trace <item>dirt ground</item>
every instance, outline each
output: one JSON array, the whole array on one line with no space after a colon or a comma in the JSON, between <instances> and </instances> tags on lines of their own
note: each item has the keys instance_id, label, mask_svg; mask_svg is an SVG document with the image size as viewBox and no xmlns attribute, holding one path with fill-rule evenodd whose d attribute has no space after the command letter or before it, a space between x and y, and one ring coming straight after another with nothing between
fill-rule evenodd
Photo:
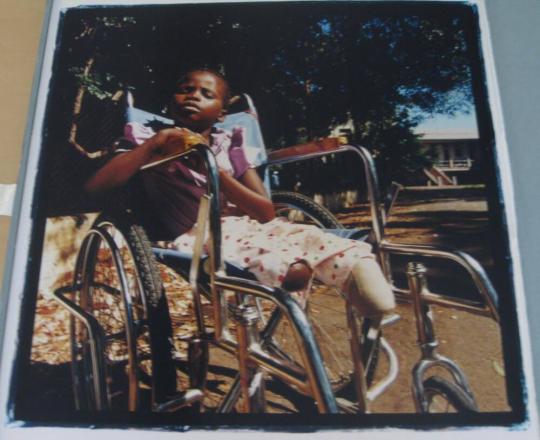
<instances>
[{"instance_id":1,"label":"dirt ground","mask_svg":"<svg viewBox=\"0 0 540 440\"><path fill-rule=\"evenodd\" d=\"M441 192L429 190L409 190L402 194L388 223L387 239L398 242L449 245L468 252L480 260L489 273L492 269L491 250L486 243L488 218L484 198L479 190L469 191L457 190ZM504 364L501 347L499 327L493 320L463 312L435 307L433 311L436 332L439 343L438 352L456 361L468 377L480 411L495 412L510 410L506 397ZM72 404L69 370L67 315L50 300L40 297L32 350L32 382L29 387L41 389L43 398L54 398L61 407L69 408ZM420 357L413 314L409 304L399 304L396 312L402 317L384 330L385 337L396 351L400 366L399 378L383 395L370 405L370 413L406 413L415 411L411 390L411 370ZM316 334L323 335L327 342L322 342L323 355L327 356L325 345L331 346L334 352L340 353L338 361L343 370L348 370L348 344L343 311L343 303L336 293L327 289L321 289L313 295L312 316L317 325ZM209 377L210 398L206 403L209 411L226 391L234 375L235 359L212 349ZM186 292L185 286L179 293L168 295L177 342L193 330L193 321L189 320L190 310L183 299ZM305 401L274 382L269 382L272 397L269 403L269 412L302 412ZM364 204L337 213L339 218L346 226L368 227ZM447 275L438 280L439 267L434 267L433 285L445 288L461 287L462 279L461 275ZM386 363L382 358L376 378L384 374ZM395 267L402 269L404 262L396 261ZM29 407L39 407L40 397ZM470 286L464 288L465 296L470 295ZM165 279L166 285L177 281ZM404 280L396 278L398 284Z\"/></svg>"},{"instance_id":2,"label":"dirt ground","mask_svg":"<svg viewBox=\"0 0 540 440\"><path fill-rule=\"evenodd\" d=\"M408 190L401 196L388 220L386 239L393 242L449 246L468 252L480 261L489 274L492 270L491 250L487 245L487 205L482 194L477 190L462 191L456 190L439 191L435 189ZM457 310L433 306L435 330L439 345L437 352L455 361L467 376L480 412L496 412L509 411L506 394L505 375L499 326L493 319ZM421 353L418 346L414 315L410 304L399 304L396 313L400 316L400 320L384 329L384 335L397 354L400 367L399 376L386 392L370 404L370 413L406 413L415 412L412 390L412 368L420 359ZM341 357L344 371L353 368L347 361L349 345L342 301L338 294L330 290L321 289L314 294L311 301L316 313L311 315L316 322L315 332L322 345L321 349L326 360L336 355ZM442 293L448 293L458 286L464 295L477 300L472 284L454 279L463 276L456 267L449 267L450 273L445 273L446 265L437 262L428 269L429 287L442 287ZM369 227L366 205L360 205L336 214L340 221L348 227ZM301 400L296 405L280 397L270 402L269 411L300 410ZM383 357L376 379L384 375L387 365ZM398 271L404 269L404 262L394 261ZM395 276L398 285L404 283L403 277ZM221 359L217 351L213 356L218 363ZM436 369L437 374L447 376L445 372ZM325 344L332 346L331 354Z\"/></svg>"},{"instance_id":3,"label":"dirt ground","mask_svg":"<svg viewBox=\"0 0 540 440\"><path fill-rule=\"evenodd\" d=\"M492 250L487 229L488 225L487 204L480 189L442 191L435 189L424 188L415 190L411 189L400 196L389 218L386 233L387 240L394 242L447 246L464 251L478 259L489 275L493 274ZM438 352L457 362L468 378L480 411L508 411L500 330L498 325L493 319L447 308L433 307L435 330L439 343ZM385 337L396 350L400 363L400 376L394 385L371 406L372 412L405 412L414 411L411 395L411 369L421 356L416 341L415 321L410 305L399 305L397 312L401 315L401 320L384 330ZM458 269L450 267L450 273L455 276L441 275L443 264L435 263L435 267L428 267L428 282L433 291L449 293L458 286L472 299L477 298L470 283L464 282ZM338 216L343 223L359 221L354 214L344 213ZM430 278L430 268L435 274ZM360 217L361 223L365 217Z\"/></svg>"}]
</instances>

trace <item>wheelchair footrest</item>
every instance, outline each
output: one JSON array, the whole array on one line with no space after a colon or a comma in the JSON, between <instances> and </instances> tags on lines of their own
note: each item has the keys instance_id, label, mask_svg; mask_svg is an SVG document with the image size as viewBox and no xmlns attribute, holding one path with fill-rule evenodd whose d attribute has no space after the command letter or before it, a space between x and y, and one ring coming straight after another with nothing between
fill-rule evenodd
<instances>
[{"instance_id":1,"label":"wheelchair footrest","mask_svg":"<svg viewBox=\"0 0 540 440\"><path fill-rule=\"evenodd\" d=\"M342 397L336 397L336 402L340 411L346 414L356 414L360 413L358 404Z\"/></svg>"},{"instance_id":2,"label":"wheelchair footrest","mask_svg":"<svg viewBox=\"0 0 540 440\"><path fill-rule=\"evenodd\" d=\"M401 320L402 316L397 313L395 313L384 317L381 324L381 328L382 326L383 328L387 326L392 325Z\"/></svg>"},{"instance_id":3,"label":"wheelchair footrest","mask_svg":"<svg viewBox=\"0 0 540 440\"><path fill-rule=\"evenodd\" d=\"M159 404L155 404L154 410L157 412L172 412L177 410L181 408L203 400L204 394L200 389L195 388L193 389L189 389L178 394L171 399Z\"/></svg>"}]
</instances>

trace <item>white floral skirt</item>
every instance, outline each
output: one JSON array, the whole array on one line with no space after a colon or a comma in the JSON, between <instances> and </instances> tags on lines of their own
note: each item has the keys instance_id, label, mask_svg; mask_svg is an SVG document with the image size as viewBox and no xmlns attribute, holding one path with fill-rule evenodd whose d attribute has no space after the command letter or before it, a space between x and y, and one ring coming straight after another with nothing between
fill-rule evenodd
<instances>
[{"instance_id":1,"label":"white floral skirt","mask_svg":"<svg viewBox=\"0 0 540 440\"><path fill-rule=\"evenodd\" d=\"M373 258L370 245L364 242L342 238L326 232L315 226L291 223L281 216L267 223L261 223L246 216L242 217L223 217L221 221L222 233L222 255L225 260L249 270L261 283L274 287L280 286L291 264L303 259L314 269L314 277L326 285L342 288L358 258ZM196 227L177 238L172 245L176 249L187 252L192 249L195 241Z\"/></svg>"}]
</instances>

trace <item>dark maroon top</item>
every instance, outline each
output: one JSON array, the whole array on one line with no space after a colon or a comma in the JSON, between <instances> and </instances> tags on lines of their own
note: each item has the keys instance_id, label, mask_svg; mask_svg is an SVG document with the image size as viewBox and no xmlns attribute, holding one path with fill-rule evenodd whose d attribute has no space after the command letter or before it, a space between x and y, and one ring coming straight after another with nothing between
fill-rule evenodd
<instances>
[{"instance_id":1,"label":"dark maroon top","mask_svg":"<svg viewBox=\"0 0 540 440\"><path fill-rule=\"evenodd\" d=\"M132 203L135 210L151 240L171 240L188 231L195 223L197 218L200 199L206 192L206 184L197 181L184 163L177 161L167 163L142 171L135 175L129 185Z\"/></svg>"}]
</instances>

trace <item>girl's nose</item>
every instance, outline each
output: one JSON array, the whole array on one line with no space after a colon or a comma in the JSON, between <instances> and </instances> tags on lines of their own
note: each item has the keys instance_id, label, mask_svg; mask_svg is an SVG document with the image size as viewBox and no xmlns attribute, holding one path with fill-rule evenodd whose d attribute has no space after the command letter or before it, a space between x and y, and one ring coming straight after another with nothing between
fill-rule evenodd
<instances>
[{"instance_id":1,"label":"girl's nose","mask_svg":"<svg viewBox=\"0 0 540 440\"><path fill-rule=\"evenodd\" d=\"M198 100L202 97L201 96L200 90L194 89L188 94L188 98L193 98Z\"/></svg>"}]
</instances>

